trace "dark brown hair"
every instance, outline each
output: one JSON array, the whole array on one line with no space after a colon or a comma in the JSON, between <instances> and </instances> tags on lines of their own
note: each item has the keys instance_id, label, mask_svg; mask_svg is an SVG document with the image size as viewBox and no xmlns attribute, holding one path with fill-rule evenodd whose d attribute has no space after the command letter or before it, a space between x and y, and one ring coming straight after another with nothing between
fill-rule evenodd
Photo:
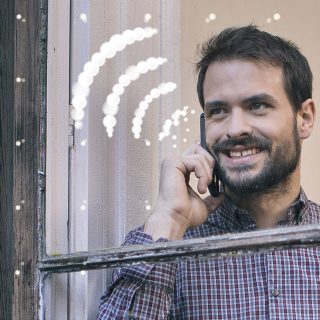
<instances>
[{"instance_id":1,"label":"dark brown hair","mask_svg":"<svg viewBox=\"0 0 320 320\"><path fill-rule=\"evenodd\" d=\"M274 66L278 66L282 68L284 87L289 100L295 111L298 111L302 103L307 99L312 97L312 73L306 58L301 53L296 45L292 42L260 30L255 25L250 25L243 27L226 29L206 41L200 48L200 60L196 64L196 69L198 73L198 80L197 87L198 97L202 108L204 107L203 84L208 66L212 63L218 61L224 61L234 59L252 60L266 62Z\"/></svg>"}]
</instances>

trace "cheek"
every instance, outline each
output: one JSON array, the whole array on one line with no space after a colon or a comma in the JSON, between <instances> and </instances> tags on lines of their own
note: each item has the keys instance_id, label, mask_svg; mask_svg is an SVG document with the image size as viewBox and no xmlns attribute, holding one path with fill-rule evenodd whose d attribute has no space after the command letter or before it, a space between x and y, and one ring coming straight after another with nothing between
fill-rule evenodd
<instances>
[{"instance_id":1,"label":"cheek","mask_svg":"<svg viewBox=\"0 0 320 320\"><path fill-rule=\"evenodd\" d=\"M292 135L292 126L289 125L289 120L287 119L280 123L275 121L273 122L268 122L268 124L261 125L259 128L254 128L253 132L257 132L257 133L262 135L271 140L276 140L274 141L280 140L284 140L282 139L287 138ZM286 124L284 127L284 123Z\"/></svg>"},{"instance_id":2,"label":"cheek","mask_svg":"<svg viewBox=\"0 0 320 320\"><path fill-rule=\"evenodd\" d=\"M256 121L249 121L252 129L253 136L262 137L272 141L272 144L282 143L280 142L292 138L292 131L293 129L291 124L292 120L287 117L280 117L279 118L265 119L253 119ZM224 123L212 123L208 122L210 123L206 123L206 140L208 145L212 145L226 138L227 134L227 125Z\"/></svg>"},{"instance_id":3,"label":"cheek","mask_svg":"<svg viewBox=\"0 0 320 320\"><path fill-rule=\"evenodd\" d=\"M208 145L211 145L219 141L223 136L223 128L220 127L222 126L216 125L208 125L206 128L206 140Z\"/></svg>"}]
</instances>

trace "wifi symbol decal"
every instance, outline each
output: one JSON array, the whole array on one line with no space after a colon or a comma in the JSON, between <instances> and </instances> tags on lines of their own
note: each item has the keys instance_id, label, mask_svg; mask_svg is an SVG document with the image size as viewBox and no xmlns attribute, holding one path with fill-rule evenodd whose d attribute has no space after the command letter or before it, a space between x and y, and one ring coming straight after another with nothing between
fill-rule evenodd
<instances>
[{"instance_id":1,"label":"wifi symbol decal","mask_svg":"<svg viewBox=\"0 0 320 320\"><path fill-rule=\"evenodd\" d=\"M103 120L103 124L106 128L107 133L108 137L112 137L113 133L113 129L116 124L116 120L115 116L118 111L120 100L120 96L124 91L124 87L127 87L133 81L137 80L141 74L144 74L150 71L156 70L158 67L167 62L167 59L160 57L157 58L151 57L145 61L141 61L136 65L129 66L124 74L119 77L118 82L114 87L113 93L109 94L103 107L103 111L105 115Z\"/></svg>"},{"instance_id":2,"label":"wifi symbol decal","mask_svg":"<svg viewBox=\"0 0 320 320\"><path fill-rule=\"evenodd\" d=\"M72 102L71 117L75 122L75 126L77 129L81 129L83 125L82 121L85 117L85 113L84 111L87 105L87 101L90 91L90 87L92 84L95 76L99 73L99 69L105 64L106 59L111 59L119 52L125 49L126 46L153 36L158 33L158 30L150 27L141 28L139 27L132 30L128 29L121 34L116 34L111 37L110 40L102 44L99 52L94 53L89 61L84 65L83 70L79 75L77 81L72 88ZM113 93L119 93L121 90L121 84L117 85L113 87Z\"/></svg>"},{"instance_id":3,"label":"wifi symbol decal","mask_svg":"<svg viewBox=\"0 0 320 320\"><path fill-rule=\"evenodd\" d=\"M145 96L144 100L139 103L139 107L135 110L135 116L132 121L133 126L132 127L132 131L136 139L140 139L140 134L142 130L141 128L143 121L143 119L148 108L149 108L149 104L155 99L158 99L161 95L165 95L169 93L174 91L177 87L175 83L171 82L166 82L168 83L161 83L157 88L153 88L148 95Z\"/></svg>"},{"instance_id":4,"label":"wifi symbol decal","mask_svg":"<svg viewBox=\"0 0 320 320\"><path fill-rule=\"evenodd\" d=\"M71 117L75 122L75 127L80 130L83 125L83 120L85 116L85 109L87 105L87 100L90 93L90 87L94 81L94 77L99 73L100 69L105 63L107 59L112 59L119 52L124 50L126 46L145 39L150 38L158 33L157 29L149 27L141 28L139 27L132 30L127 30L120 34L113 35L110 40L102 44L99 52L94 53L89 61L84 65L83 70L79 75L77 81L72 88L72 102ZM125 88L129 86L131 82L139 79L141 75L157 69L162 65L167 62L167 58L157 57L149 57L146 61L141 61L136 65L132 65L127 68L124 74L120 75L117 82L112 88L112 93L108 94L102 108L104 114L103 123L107 133L108 137L112 137L117 120L115 116L119 112L120 96L125 92ZM176 88L176 84L172 82L158 84L159 85L151 90L139 104L139 106L135 111L135 116L132 121L132 131L136 139L139 139L142 128L143 119L150 103L155 99L174 91ZM159 135L159 141L163 140L164 134L167 135L167 130ZM167 128L169 119L162 127Z\"/></svg>"},{"instance_id":5,"label":"wifi symbol decal","mask_svg":"<svg viewBox=\"0 0 320 320\"><path fill-rule=\"evenodd\" d=\"M162 141L164 138L169 136L172 125L176 127L179 126L180 122L180 117L186 117L187 115L188 106L186 106L182 108L184 109L178 109L174 112L172 113L171 117L165 120L163 127L163 131L159 133L159 141Z\"/></svg>"}]
</instances>

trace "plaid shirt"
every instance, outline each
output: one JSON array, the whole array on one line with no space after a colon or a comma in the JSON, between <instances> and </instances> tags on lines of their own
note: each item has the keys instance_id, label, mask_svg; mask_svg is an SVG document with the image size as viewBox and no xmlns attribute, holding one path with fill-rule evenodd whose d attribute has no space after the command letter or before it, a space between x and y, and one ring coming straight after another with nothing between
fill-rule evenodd
<instances>
[{"instance_id":1,"label":"plaid shirt","mask_svg":"<svg viewBox=\"0 0 320 320\"><path fill-rule=\"evenodd\" d=\"M320 319L320 248L311 247L291 250L273 251L240 256L216 258L201 260L183 261L176 263L142 264L123 268L119 268L114 271L112 284L101 300L99 319L179 319L183 320L192 319L252 319L315 320ZM185 239L218 235L230 232L240 232L256 230L256 224L247 211L239 209L227 199L220 208L210 215L205 223L199 227L189 230L185 235ZM300 197L289 209L286 221L282 221L278 224L284 226L320 223L320 206L307 199L305 193L301 190ZM153 242L150 236L143 233L142 227L129 233L126 239L126 244L148 244ZM164 238L157 241L166 241Z\"/></svg>"}]
</instances>

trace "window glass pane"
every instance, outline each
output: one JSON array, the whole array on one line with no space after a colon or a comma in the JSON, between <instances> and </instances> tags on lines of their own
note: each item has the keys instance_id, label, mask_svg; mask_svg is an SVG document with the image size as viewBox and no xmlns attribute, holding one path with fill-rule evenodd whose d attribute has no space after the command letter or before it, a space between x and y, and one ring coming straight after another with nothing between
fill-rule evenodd
<instances>
[{"instance_id":1,"label":"window glass pane","mask_svg":"<svg viewBox=\"0 0 320 320\"><path fill-rule=\"evenodd\" d=\"M45 279L44 286L45 290L44 307L45 319L77 319L81 320L92 319L97 319L97 316L100 298L108 283L111 281L111 270L83 271L71 273L51 274Z\"/></svg>"},{"instance_id":2,"label":"window glass pane","mask_svg":"<svg viewBox=\"0 0 320 320\"><path fill-rule=\"evenodd\" d=\"M160 143L158 137L164 123L176 109L182 109L180 93L176 94L180 80L179 62L180 20L179 3L163 3L151 1L93 1L89 6L80 8L78 3L73 7L71 76L72 88L81 81L80 74L91 58L101 64L98 74L93 77L83 119L75 124L83 127L75 132L75 148L71 151L72 167L71 178L72 182L71 209L73 240L72 250L90 249L120 244L128 230L143 223L157 196L158 170L161 157L173 149L173 144L179 147L175 140L168 137ZM179 140L181 128L172 126L172 131ZM184 127L185 137L192 141L198 137L186 132ZM160 96L158 87L163 84L167 93ZM130 84L126 82L128 68L132 69ZM123 38L119 38L121 33L126 36L126 44L124 48ZM135 137L133 131L140 132L140 137ZM162 33L161 29L168 30ZM107 100L110 106L105 105Z\"/></svg>"},{"instance_id":3,"label":"window glass pane","mask_svg":"<svg viewBox=\"0 0 320 320\"><path fill-rule=\"evenodd\" d=\"M314 74L314 88L319 88L319 76L316 72L320 67L318 53L320 45L317 37L312 37L313 33L320 28L320 21L316 14L320 9L318 0L308 1L308 5L299 1L229 1L207 0L169 1L135 0L119 1L111 0L73 1L69 12L69 3L65 1L50 2L49 13L48 119L47 224L48 253L59 253L90 250L120 245L128 231L142 224L151 211L157 199L160 162L165 156L180 153L190 144L200 139L198 119L201 111L196 92L196 77L193 63L197 60L195 47L211 35L229 26L253 23L267 31L295 41L309 61ZM81 315L71 315L78 319L91 319L95 317L100 296L110 281L110 271L99 271L53 275L46 280L46 314L48 319L67 319L68 312L86 311ZM303 146L301 183L309 198L319 203L320 197L316 184L320 177L320 170L315 170L319 156L318 139L320 132L319 119L312 135ZM76 107L72 112L76 127L72 138L73 129L69 127L68 111L69 103ZM168 119L174 120L176 110L180 110L178 122L167 125L168 136L162 137L163 127ZM139 64L140 74L131 73L130 84L124 75ZM160 95L156 89L162 83L170 83L165 93ZM319 92L315 89L314 100L319 102ZM126 35L126 46L118 35ZM105 108L106 101L111 105Z\"/></svg>"},{"instance_id":4,"label":"window glass pane","mask_svg":"<svg viewBox=\"0 0 320 320\"><path fill-rule=\"evenodd\" d=\"M237 1L137 1L76 1L72 3L70 82L70 100L74 107L71 112L76 128L70 151L69 197L70 201L69 216L71 238L70 251L78 251L120 245L128 231L142 224L151 211L157 199L160 161L169 154L179 154L189 145L199 139L198 117L201 111L196 92L196 76L194 72L194 63L197 59L195 46L227 26L255 24L267 31L295 41L309 60L312 70L319 70L319 61L317 54L319 43L314 38L305 36L320 26L319 18L307 19L301 24L298 16L313 17L319 6L318 1L309 1L307 7L300 2L284 1L280 3L275 1L259 2L248 0L244 4ZM317 156L316 139L320 131L318 122L312 136L303 146L302 163L302 184L308 196L316 202L320 201L316 186L319 170L315 171ZM159 85L169 84L159 97ZM318 87L319 77L315 72L314 88ZM315 101L319 101L319 92L314 92ZM162 135L164 125L169 136ZM178 111L179 119L174 121L174 114Z\"/></svg>"}]
</instances>

